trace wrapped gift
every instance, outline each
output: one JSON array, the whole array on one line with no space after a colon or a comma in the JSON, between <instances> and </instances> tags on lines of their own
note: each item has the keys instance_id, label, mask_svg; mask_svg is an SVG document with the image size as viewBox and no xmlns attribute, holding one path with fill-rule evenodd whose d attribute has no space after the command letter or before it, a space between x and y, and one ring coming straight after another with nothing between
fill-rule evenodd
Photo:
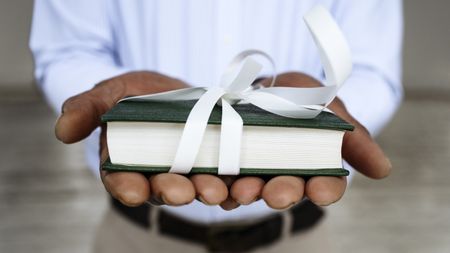
<instances>
[{"instance_id":1,"label":"wrapped gift","mask_svg":"<svg viewBox=\"0 0 450 253\"><path fill-rule=\"evenodd\" d=\"M276 77L272 78L271 88L254 89L252 85L263 67L250 56L257 54L267 58L275 68L272 58L263 52L255 50L248 50L238 55L224 73L218 86L209 88L201 87L189 88L160 93L127 98L122 100L101 118L107 125L107 140L110 157L101 167L106 170L153 172L190 173L209 173L227 175L257 175L268 174L303 175L308 176L317 175L348 176L348 171L342 168L341 147L345 131L354 130L352 126L325 108L334 98L340 86L344 83L351 71L351 60L349 48L343 35L331 16L324 8L319 6L310 11L305 17L305 22L311 32L319 50L327 82L321 87L310 88L292 87L273 87Z\"/></svg>"}]
</instances>

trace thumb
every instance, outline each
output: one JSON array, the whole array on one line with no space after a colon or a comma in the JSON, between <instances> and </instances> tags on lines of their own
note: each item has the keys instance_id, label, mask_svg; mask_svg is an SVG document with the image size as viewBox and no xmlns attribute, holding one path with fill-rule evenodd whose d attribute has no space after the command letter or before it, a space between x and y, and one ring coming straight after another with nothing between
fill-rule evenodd
<instances>
[{"instance_id":1,"label":"thumb","mask_svg":"<svg viewBox=\"0 0 450 253\"><path fill-rule=\"evenodd\" d=\"M81 140L88 136L93 130L101 124L100 119L101 115L103 114L113 107L115 103L123 97L124 91L123 85L112 85L106 82L98 85L92 89L70 98L63 103L62 112L56 123L55 132L56 138L67 144L76 142Z\"/></svg>"},{"instance_id":2,"label":"thumb","mask_svg":"<svg viewBox=\"0 0 450 253\"><path fill-rule=\"evenodd\" d=\"M121 99L127 96L161 92L174 89L184 88L188 86L184 82L159 74L151 72L132 72L104 81L100 83L90 90L70 98L63 104L61 116L57 120L55 128L55 136L61 141L68 144L76 142L85 138L95 129L101 124L101 116L109 110Z\"/></svg>"},{"instance_id":3,"label":"thumb","mask_svg":"<svg viewBox=\"0 0 450 253\"><path fill-rule=\"evenodd\" d=\"M343 104L340 100L336 99L329 107L340 117L354 125L355 127L354 131L345 133L342 148L342 156L350 165L363 174L371 178L379 179L388 176L392 167L390 162L380 147L372 138L366 128L362 125L348 113Z\"/></svg>"}]
</instances>

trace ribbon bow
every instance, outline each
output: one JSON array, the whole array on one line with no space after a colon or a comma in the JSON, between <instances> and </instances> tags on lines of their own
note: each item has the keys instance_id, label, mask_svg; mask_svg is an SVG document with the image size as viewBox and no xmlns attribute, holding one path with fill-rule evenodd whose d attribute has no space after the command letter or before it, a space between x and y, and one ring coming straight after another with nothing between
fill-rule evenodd
<instances>
[{"instance_id":1,"label":"ribbon bow","mask_svg":"<svg viewBox=\"0 0 450 253\"><path fill-rule=\"evenodd\" d=\"M146 101L157 101L188 100L199 99L191 111L186 122L174 160L169 172L174 173L189 173L194 165L207 125L209 117L216 103L220 103L222 107L222 115L219 154L218 174L233 175L239 174L240 149L243 126L242 118L230 105L239 101L249 103L269 112L286 117L295 118L312 118L318 115L335 97L339 88L349 75L352 67L350 50L344 37L339 28L327 10L318 5L305 15L304 19L318 47L326 78L325 86L312 88L272 87L255 90L252 86L263 66L248 56L257 54L261 55L269 60L274 68L274 62L266 53L256 50L245 51L235 57L221 78L220 83L217 87L195 87L148 95L132 97L123 100ZM242 65L237 75L232 74ZM272 86L276 78L272 78Z\"/></svg>"}]
</instances>

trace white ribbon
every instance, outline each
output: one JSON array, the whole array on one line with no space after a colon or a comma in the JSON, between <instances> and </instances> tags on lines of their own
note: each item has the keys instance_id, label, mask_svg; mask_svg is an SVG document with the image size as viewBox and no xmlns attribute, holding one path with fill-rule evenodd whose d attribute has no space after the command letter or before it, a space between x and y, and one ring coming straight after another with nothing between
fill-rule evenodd
<instances>
[{"instance_id":1,"label":"white ribbon","mask_svg":"<svg viewBox=\"0 0 450 253\"><path fill-rule=\"evenodd\" d=\"M188 117L169 173L189 173L194 165L213 107L219 102L222 106L222 113L219 155L218 174L231 175L239 175L240 165L240 151L243 122L239 114L233 109L232 104L240 101L250 103L269 112L286 117L295 118L312 118L316 116L334 99L340 86L350 74L352 66L350 50L344 37L339 28L327 10L319 5L305 15L304 19L318 47L326 78L325 86L312 88L272 87L256 90L251 88L263 66L248 56L257 54L267 58L275 69L274 61L266 53L256 50L245 51L235 57L221 78L218 86L209 88L203 87L188 88L155 94L132 97L122 100L145 101L165 101L198 99ZM242 67L236 76L233 75L242 64ZM274 76L271 86L276 82Z\"/></svg>"}]
</instances>

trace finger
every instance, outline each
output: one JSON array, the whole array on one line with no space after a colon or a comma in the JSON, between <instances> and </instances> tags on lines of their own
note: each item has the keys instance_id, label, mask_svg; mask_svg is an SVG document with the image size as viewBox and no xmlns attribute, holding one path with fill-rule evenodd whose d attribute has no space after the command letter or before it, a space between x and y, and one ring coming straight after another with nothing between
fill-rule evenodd
<instances>
[{"instance_id":1,"label":"finger","mask_svg":"<svg viewBox=\"0 0 450 253\"><path fill-rule=\"evenodd\" d=\"M226 200L221 203L220 204L221 208L227 211L233 210L234 209L240 206L241 205L237 202L228 194L228 196ZM224 182L227 187L228 191L230 191L231 187L237 178L234 176L220 176L220 179Z\"/></svg>"},{"instance_id":2,"label":"finger","mask_svg":"<svg viewBox=\"0 0 450 253\"><path fill-rule=\"evenodd\" d=\"M101 174L102 180L106 190L115 198L125 205L130 206L138 206L142 204L149 199L150 193L150 189L148 181L146 177L139 173L133 172L110 172L102 171Z\"/></svg>"},{"instance_id":3,"label":"finger","mask_svg":"<svg viewBox=\"0 0 450 253\"><path fill-rule=\"evenodd\" d=\"M115 198L125 205L130 206L138 206L142 204L149 199L150 193L150 187L148 181L145 176L139 173L129 172L111 172L105 171L101 169L101 164L107 159L108 155L108 151L106 143L106 129L103 125L100 140L100 172L101 178L106 190Z\"/></svg>"},{"instance_id":4,"label":"finger","mask_svg":"<svg viewBox=\"0 0 450 253\"><path fill-rule=\"evenodd\" d=\"M178 206L187 204L193 201L195 197L195 190L194 186L190 180L184 176L178 174L166 173L161 173L153 176L149 178L152 193L157 199L161 199L165 204L173 206Z\"/></svg>"},{"instance_id":5,"label":"finger","mask_svg":"<svg viewBox=\"0 0 450 253\"><path fill-rule=\"evenodd\" d=\"M153 73L145 72L133 72L104 81L90 90L68 99L63 106L61 115L57 121L55 129L56 137L64 143L73 143L85 138L97 127L100 125L100 117L116 104L119 100L127 96L134 95L138 95L166 91L172 89L187 87L185 83L175 79Z\"/></svg>"},{"instance_id":6,"label":"finger","mask_svg":"<svg viewBox=\"0 0 450 253\"><path fill-rule=\"evenodd\" d=\"M284 209L289 207L293 205L301 200L303 196L305 183L303 179L299 177L289 176L277 176L268 181L264 187L262 193L262 197L269 207L276 209Z\"/></svg>"},{"instance_id":7,"label":"finger","mask_svg":"<svg viewBox=\"0 0 450 253\"><path fill-rule=\"evenodd\" d=\"M260 198L263 188L265 183L264 180L258 177L243 177L236 180L232 185L230 189L230 194L233 199L238 203L242 205L248 205L254 202Z\"/></svg>"},{"instance_id":8,"label":"finger","mask_svg":"<svg viewBox=\"0 0 450 253\"><path fill-rule=\"evenodd\" d=\"M313 177L309 179L306 183L305 194L311 201L317 205L324 206L329 205L339 200L343 195L345 191L347 183L346 177L330 177L316 176L318 177Z\"/></svg>"},{"instance_id":9,"label":"finger","mask_svg":"<svg viewBox=\"0 0 450 253\"><path fill-rule=\"evenodd\" d=\"M377 179L383 178L389 175L392 165L380 147L372 138L368 132L363 126L356 122L352 122L355 127L354 132L347 132L344 136L342 152L342 155L345 160L357 170L369 177Z\"/></svg>"},{"instance_id":10,"label":"finger","mask_svg":"<svg viewBox=\"0 0 450 253\"><path fill-rule=\"evenodd\" d=\"M198 199L205 204L210 205L217 205L226 200L228 196L228 189L225 183L219 178L217 176L205 174L199 174L189 177L194 186Z\"/></svg>"},{"instance_id":11,"label":"finger","mask_svg":"<svg viewBox=\"0 0 450 253\"><path fill-rule=\"evenodd\" d=\"M330 106L330 108L341 117L355 126L354 131L346 132L344 136L342 148L342 155L345 160L357 170L369 177L378 179L385 177L389 174L392 167L391 163L377 143L372 138L367 130L355 119L346 111L345 107L341 101L336 99Z\"/></svg>"},{"instance_id":12,"label":"finger","mask_svg":"<svg viewBox=\"0 0 450 253\"><path fill-rule=\"evenodd\" d=\"M220 207L225 210L228 211L232 210L240 206L240 204L234 200L230 195L227 199L220 204Z\"/></svg>"}]
</instances>

